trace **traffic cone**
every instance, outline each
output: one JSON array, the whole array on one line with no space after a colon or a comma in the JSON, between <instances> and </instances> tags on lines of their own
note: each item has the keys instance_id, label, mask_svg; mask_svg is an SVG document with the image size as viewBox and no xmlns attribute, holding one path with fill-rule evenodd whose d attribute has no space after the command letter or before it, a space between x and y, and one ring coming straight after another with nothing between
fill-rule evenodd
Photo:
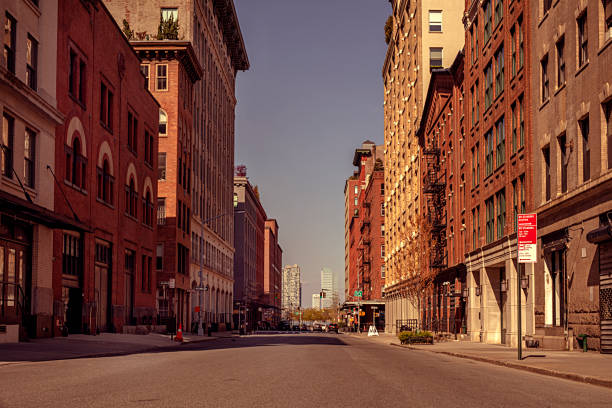
<instances>
[{"instance_id":1,"label":"traffic cone","mask_svg":"<svg viewBox=\"0 0 612 408\"><path fill-rule=\"evenodd\" d=\"M180 322L179 325L177 333L175 339L175 341L180 342L182 343L183 341L182 329L182 325Z\"/></svg>"}]
</instances>

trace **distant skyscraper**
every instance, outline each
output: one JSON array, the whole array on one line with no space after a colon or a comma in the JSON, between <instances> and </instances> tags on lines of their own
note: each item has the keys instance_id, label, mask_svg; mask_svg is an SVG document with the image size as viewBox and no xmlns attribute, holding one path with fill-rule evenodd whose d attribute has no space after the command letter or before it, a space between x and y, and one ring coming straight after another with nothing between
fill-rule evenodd
<instances>
[{"instance_id":1,"label":"distant skyscraper","mask_svg":"<svg viewBox=\"0 0 612 408\"><path fill-rule=\"evenodd\" d=\"M320 309L321 303L320 294L318 293L314 293L316 294L312 294L312 308L315 309Z\"/></svg>"},{"instance_id":2,"label":"distant skyscraper","mask_svg":"<svg viewBox=\"0 0 612 408\"><path fill-rule=\"evenodd\" d=\"M301 276L300 267L297 265L288 265L283 268L282 281L282 305L283 315L285 318L289 318L291 313L299 307L301 306Z\"/></svg>"},{"instance_id":3,"label":"distant skyscraper","mask_svg":"<svg viewBox=\"0 0 612 408\"><path fill-rule=\"evenodd\" d=\"M332 300L337 293L334 276L332 270L328 268L323 268L321 271L321 291L325 293L325 297L321 300L321 305L324 309L332 306Z\"/></svg>"}]
</instances>

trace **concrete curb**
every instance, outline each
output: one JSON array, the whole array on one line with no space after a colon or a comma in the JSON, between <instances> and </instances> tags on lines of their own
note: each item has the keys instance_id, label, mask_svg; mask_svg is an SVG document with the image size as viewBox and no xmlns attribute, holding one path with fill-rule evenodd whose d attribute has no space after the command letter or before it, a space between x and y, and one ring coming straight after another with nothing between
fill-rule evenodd
<instances>
[{"instance_id":1,"label":"concrete curb","mask_svg":"<svg viewBox=\"0 0 612 408\"><path fill-rule=\"evenodd\" d=\"M459 353L449 352L445 351L429 350L421 348L417 348L409 345L404 345L396 343L390 343L390 345L398 347L405 348L412 350L421 351L437 354L446 355L459 358L468 359L491 364L525 371L548 376L565 379L577 382L600 386L608 388L612 388L612 379L608 379L586 375L582 375L544 368L530 366L518 363L504 361L482 357Z\"/></svg>"}]
</instances>

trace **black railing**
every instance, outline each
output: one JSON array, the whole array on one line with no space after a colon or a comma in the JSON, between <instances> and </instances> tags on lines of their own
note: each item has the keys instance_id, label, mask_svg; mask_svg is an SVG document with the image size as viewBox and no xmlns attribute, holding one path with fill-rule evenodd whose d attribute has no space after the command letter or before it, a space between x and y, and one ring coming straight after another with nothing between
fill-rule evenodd
<instances>
[{"instance_id":1,"label":"black railing","mask_svg":"<svg viewBox=\"0 0 612 408\"><path fill-rule=\"evenodd\" d=\"M396 320L396 332L409 331L415 331L419 328L418 319L405 319L403 320Z\"/></svg>"}]
</instances>

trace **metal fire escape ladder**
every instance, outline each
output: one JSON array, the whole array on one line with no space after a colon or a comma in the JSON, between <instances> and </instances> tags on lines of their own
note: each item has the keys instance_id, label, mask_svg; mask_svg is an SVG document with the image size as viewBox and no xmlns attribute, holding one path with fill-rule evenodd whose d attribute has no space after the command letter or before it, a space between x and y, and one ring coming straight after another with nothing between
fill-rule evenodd
<instances>
[{"instance_id":1,"label":"metal fire escape ladder","mask_svg":"<svg viewBox=\"0 0 612 408\"><path fill-rule=\"evenodd\" d=\"M431 246L430 259L430 267L436 269L441 269L445 268L447 264L446 247L446 198L445 194L446 184L445 172L441 169L440 158L441 152L435 135L429 142L423 151L425 162L426 160L426 170L424 184L424 191L426 198L427 206L426 218L428 222Z\"/></svg>"}]
</instances>

